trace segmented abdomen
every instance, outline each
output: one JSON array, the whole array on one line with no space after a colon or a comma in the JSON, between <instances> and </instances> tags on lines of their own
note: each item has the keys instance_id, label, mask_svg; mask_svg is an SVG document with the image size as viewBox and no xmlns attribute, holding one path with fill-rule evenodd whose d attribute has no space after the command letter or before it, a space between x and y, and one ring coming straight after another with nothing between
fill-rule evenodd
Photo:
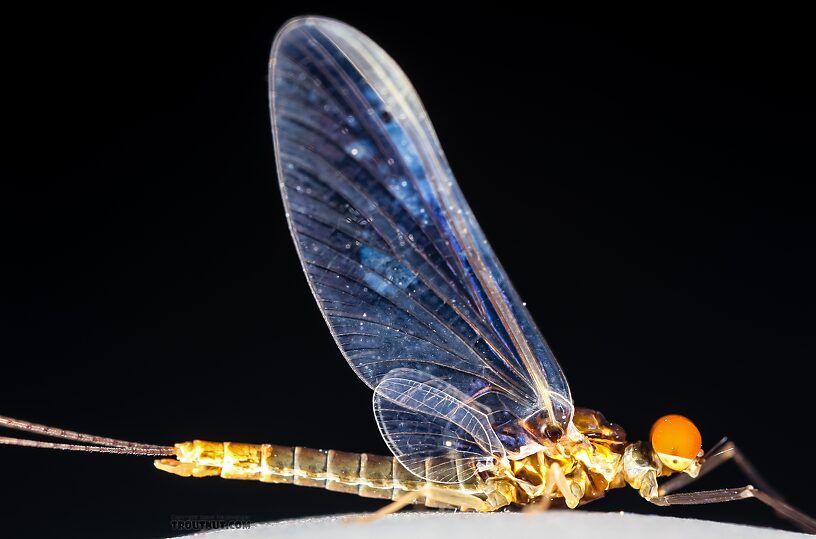
<instances>
[{"instance_id":1,"label":"segmented abdomen","mask_svg":"<svg viewBox=\"0 0 816 539\"><path fill-rule=\"evenodd\" d=\"M219 476L230 479L257 480L272 483L283 483L322 488L332 491L355 494L365 497L387 499L397 499L403 492L421 490L427 482L408 471L392 456L388 456L267 444L251 444L228 442L210 442L198 440L176 444L178 460L164 459L156 461L156 466L163 470L185 476ZM433 483L435 487L448 488L477 495L484 491L484 486L478 474L462 482L454 484L443 484ZM421 499L417 501L432 507L451 507L444 504L426 502ZM425 466L429 468L434 464L429 458Z\"/></svg>"}]
</instances>

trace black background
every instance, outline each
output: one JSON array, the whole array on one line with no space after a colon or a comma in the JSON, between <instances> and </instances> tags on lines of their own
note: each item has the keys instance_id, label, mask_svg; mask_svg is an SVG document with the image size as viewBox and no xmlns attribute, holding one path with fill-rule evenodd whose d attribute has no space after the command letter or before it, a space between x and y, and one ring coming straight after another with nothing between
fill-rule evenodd
<instances>
[{"instance_id":1,"label":"black background","mask_svg":"<svg viewBox=\"0 0 816 539\"><path fill-rule=\"evenodd\" d=\"M813 513L811 468L814 287L812 167L809 29L802 14L625 13L538 17L521 12L438 13L420 10L397 15L302 6L256 9L154 8L140 4L114 11L77 8L6 13L2 22L2 309L0 413L92 433L165 444L195 438L276 443L372 452L386 452L370 410L370 393L340 356L311 297L290 240L276 185L265 82L268 51L275 32L286 19L305 11L339 17L366 32L401 64L421 95L460 183L489 238L567 372L576 404L601 409L637 440L660 414L678 412L696 419L707 446L729 434L791 502ZM372 510L382 503L320 490L237 481L182 479L155 471L147 458L55 453L0 446L1 529L16 535L68 534L147 537L170 534L170 515L247 515L255 522L322 513ZM653 508L627 488L587 507L596 510L623 510L787 527L756 501L692 508ZM730 465L699 484L711 489L747 483Z\"/></svg>"}]
</instances>

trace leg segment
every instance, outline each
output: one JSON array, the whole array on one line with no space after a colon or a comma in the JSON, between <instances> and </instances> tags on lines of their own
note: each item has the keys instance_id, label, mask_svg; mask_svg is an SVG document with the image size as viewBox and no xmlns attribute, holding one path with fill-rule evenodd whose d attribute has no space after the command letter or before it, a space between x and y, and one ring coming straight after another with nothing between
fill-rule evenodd
<instances>
[{"instance_id":1,"label":"leg segment","mask_svg":"<svg viewBox=\"0 0 816 539\"><path fill-rule=\"evenodd\" d=\"M731 459L739 468L752 484L757 485L760 490L781 500L782 496L770 486L734 443L725 438L706 453L698 476L693 478L685 474L679 475L663 483L658 489L661 496L670 494L693 482Z\"/></svg>"},{"instance_id":2,"label":"leg segment","mask_svg":"<svg viewBox=\"0 0 816 539\"><path fill-rule=\"evenodd\" d=\"M368 522L376 520L386 515L397 512L403 508L416 502L422 498L427 502L433 502L450 505L465 511L489 511L491 507L483 500L476 496L451 489L427 485L415 491L407 491L395 500L371 514L361 517L356 517L352 520L363 522Z\"/></svg>"},{"instance_id":3,"label":"leg segment","mask_svg":"<svg viewBox=\"0 0 816 539\"><path fill-rule=\"evenodd\" d=\"M545 480L545 489L539 498L531 503L525 506L523 510L524 513L536 513L543 512L549 509L552 500L551 498L558 488L558 482L555 476L556 472L560 472L560 466L555 462L548 470ZM539 458L541 459L544 457L539 453Z\"/></svg>"},{"instance_id":4,"label":"leg segment","mask_svg":"<svg viewBox=\"0 0 816 539\"><path fill-rule=\"evenodd\" d=\"M557 463L553 463L548 469L545 480L545 489L538 495L536 500L526 506L523 511L532 513L546 511L550 505L554 494L560 493L569 509L577 507L580 501L580 494L573 492L571 484L567 479L562 469Z\"/></svg>"},{"instance_id":5,"label":"leg segment","mask_svg":"<svg viewBox=\"0 0 816 539\"><path fill-rule=\"evenodd\" d=\"M756 498L770 507L779 515L796 525L804 531L808 533L816 534L816 520L774 496L750 485L740 488L724 489L662 495L647 500L659 506L679 505L692 505L716 503L735 501L751 498Z\"/></svg>"}]
</instances>

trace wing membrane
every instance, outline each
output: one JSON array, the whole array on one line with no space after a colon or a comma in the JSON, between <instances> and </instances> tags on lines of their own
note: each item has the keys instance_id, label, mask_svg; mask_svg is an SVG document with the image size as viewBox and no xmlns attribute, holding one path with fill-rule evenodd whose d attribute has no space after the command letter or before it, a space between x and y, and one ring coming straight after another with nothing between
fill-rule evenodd
<instances>
[{"instance_id":1,"label":"wing membrane","mask_svg":"<svg viewBox=\"0 0 816 539\"><path fill-rule=\"evenodd\" d=\"M416 475L441 483L454 483L467 481L482 467L490 466L494 458L504 458L505 453L503 445L493 430L487 414L476 405L467 403L469 397L442 380L433 378L422 372L408 369L394 369L382 380L375 390L374 409L383 436L387 444L403 466Z\"/></svg>"},{"instance_id":2,"label":"wing membrane","mask_svg":"<svg viewBox=\"0 0 816 539\"><path fill-rule=\"evenodd\" d=\"M470 406L481 406L494 429L511 419L543 412L551 420L567 423L573 412L568 386L559 366L494 255L456 183L419 98L398 66L372 40L338 21L308 17L290 22L279 34L273 47L270 71L271 108L280 183L289 223L308 281L336 341L356 373L372 388L380 386L392 370L409 368L466 395ZM424 413L421 407L403 413Z\"/></svg>"}]
</instances>

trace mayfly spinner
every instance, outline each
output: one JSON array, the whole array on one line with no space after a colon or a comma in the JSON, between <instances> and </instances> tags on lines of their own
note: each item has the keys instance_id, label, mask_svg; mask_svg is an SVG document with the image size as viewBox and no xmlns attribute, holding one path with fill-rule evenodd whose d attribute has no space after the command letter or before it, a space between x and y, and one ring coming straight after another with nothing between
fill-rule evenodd
<instances>
[{"instance_id":1,"label":"mayfly spinner","mask_svg":"<svg viewBox=\"0 0 816 539\"><path fill-rule=\"evenodd\" d=\"M564 373L498 261L457 185L420 99L397 64L369 38L339 21L311 16L288 22L277 35L272 49L269 76L272 125L280 186L290 229L311 290L342 353L360 378L372 389L375 419L393 457L264 444L194 441L163 447L87 435L0 417L0 425L58 437L75 443L53 443L2 437L0 443L170 457L154 461L158 469L185 477L215 476L309 486L394 501L380 512L390 512L409 504L483 512L521 505L544 508L553 501L573 508L602 496L608 490L629 485L653 505L702 504L756 498L808 532L816 533L816 520L785 503L759 476L732 442L723 442L704 455L699 430L684 416L668 415L656 420L648 442L628 442L623 430L596 411L575 407ZM674 492L730 459L737 463L755 486L685 493ZM659 485L658 478L683 474Z\"/></svg>"}]
</instances>

